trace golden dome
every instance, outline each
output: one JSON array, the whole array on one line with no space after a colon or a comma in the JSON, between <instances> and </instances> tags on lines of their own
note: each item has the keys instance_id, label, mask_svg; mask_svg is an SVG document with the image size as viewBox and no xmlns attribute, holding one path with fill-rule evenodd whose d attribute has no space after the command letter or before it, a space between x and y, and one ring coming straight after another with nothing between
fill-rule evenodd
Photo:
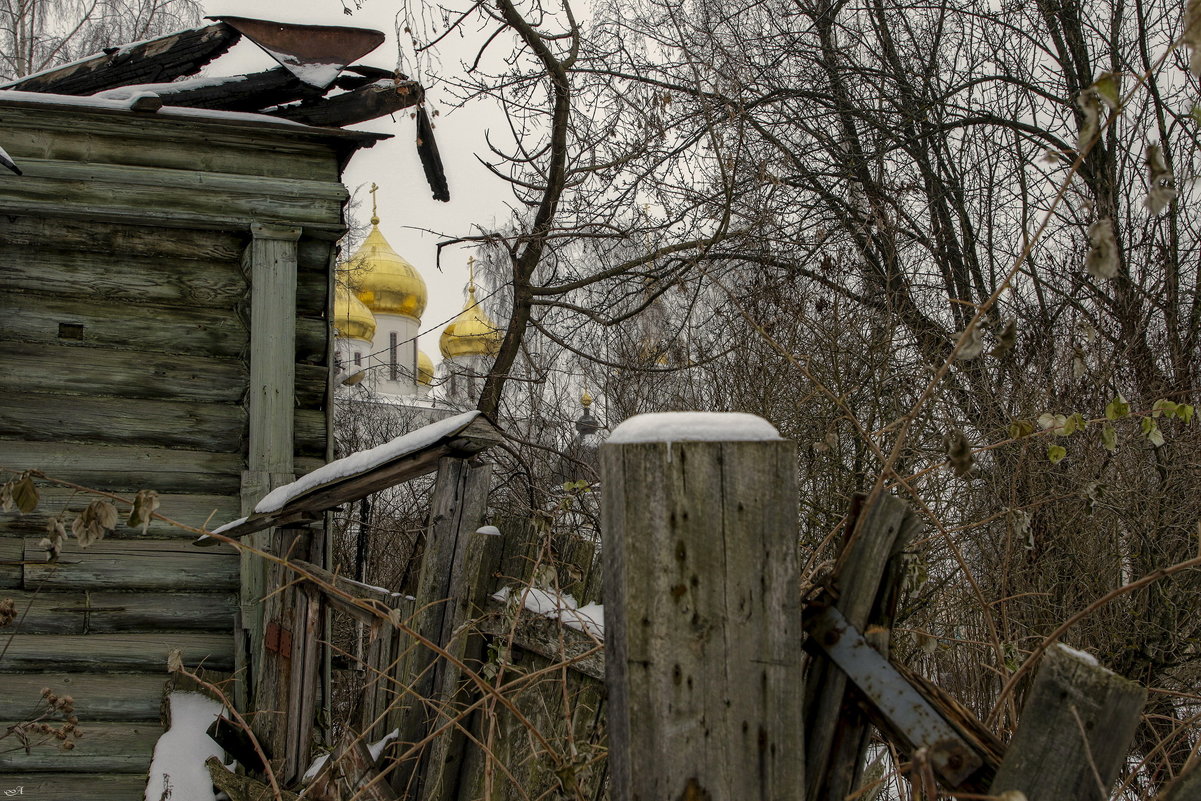
<instances>
[{"instance_id":1,"label":"golden dome","mask_svg":"<svg viewBox=\"0 0 1201 801\"><path fill-rule=\"evenodd\" d=\"M462 312L446 327L440 338L440 349L443 357L450 359L461 356L478 355L495 355L499 348L503 335L496 325L486 314L476 299L474 285L468 285L468 297Z\"/></svg>"},{"instance_id":2,"label":"golden dome","mask_svg":"<svg viewBox=\"0 0 1201 801\"><path fill-rule=\"evenodd\" d=\"M431 358L423 351L418 348L417 361L417 380L420 385L427 386L431 386L435 375L434 366Z\"/></svg>"},{"instance_id":3,"label":"golden dome","mask_svg":"<svg viewBox=\"0 0 1201 801\"><path fill-rule=\"evenodd\" d=\"M349 262L359 288L356 295L374 313L397 314L419 319L425 309L428 297L425 283L415 267L396 253L381 233L377 224L379 218L373 218L373 229Z\"/></svg>"},{"instance_id":4,"label":"golden dome","mask_svg":"<svg viewBox=\"0 0 1201 801\"><path fill-rule=\"evenodd\" d=\"M334 301L334 326L339 336L372 342L376 327L376 321L369 308L339 283L335 288Z\"/></svg>"}]
</instances>

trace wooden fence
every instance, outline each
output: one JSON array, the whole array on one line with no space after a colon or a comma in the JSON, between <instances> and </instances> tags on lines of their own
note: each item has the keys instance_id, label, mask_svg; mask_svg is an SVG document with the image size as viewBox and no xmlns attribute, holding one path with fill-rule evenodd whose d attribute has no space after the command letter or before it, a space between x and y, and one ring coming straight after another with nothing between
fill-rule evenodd
<instances>
[{"instance_id":1,"label":"wooden fence","mask_svg":"<svg viewBox=\"0 0 1201 801\"><path fill-rule=\"evenodd\" d=\"M776 438L756 441L620 442L602 448L604 642L493 594L504 585L515 599L531 588L553 591L534 569L542 532L511 525L501 537L480 530L491 468L459 458L441 458L416 599L350 582L303 561L296 564L309 576L279 594L280 615L292 614L291 670L276 682L283 716L260 733L284 757L279 771L293 787L305 763L313 706L303 695L314 680L310 644L321 636L315 621L327 606L354 615L371 631L364 666L368 678L357 717L305 797L317 799L665 799L687 801L758 798L795 801L876 797L880 785L864 775L871 734L878 731L895 749L916 797L934 798L942 791L975 798L1018 791L1031 801L1105 800L1124 765L1146 692L1072 649L1053 645L1042 658L1012 742L1004 745L942 690L890 662L890 633L902 586L903 556L920 523L906 505L886 495L869 504L859 498L851 510L839 558L825 583L801 599L794 445ZM574 590L580 602L597 599L602 581L591 565L581 570L577 554ZM1161 794L1162 801L1198 799L1198 771L1194 768ZM380 758L363 745L391 736ZM342 596L365 600L386 615L371 613Z\"/></svg>"}]
</instances>

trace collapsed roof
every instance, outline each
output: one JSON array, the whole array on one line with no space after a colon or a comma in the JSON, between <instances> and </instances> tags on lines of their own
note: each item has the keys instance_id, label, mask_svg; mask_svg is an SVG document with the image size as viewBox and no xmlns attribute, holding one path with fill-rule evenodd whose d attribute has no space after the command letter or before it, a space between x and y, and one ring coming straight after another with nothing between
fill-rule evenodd
<instances>
[{"instance_id":1,"label":"collapsed roof","mask_svg":"<svg viewBox=\"0 0 1201 801\"><path fill-rule=\"evenodd\" d=\"M292 24L230 16L209 17L212 23L149 40L106 49L101 53L0 85L0 89L130 102L141 111L152 112L163 106L262 114L314 126L339 128L373 119L416 106L418 152L435 200L449 201L448 187L430 122L423 107L424 91L420 84L397 72L353 63L384 43L384 33L362 28ZM277 61L279 67L247 75L192 77L228 51L244 36Z\"/></svg>"}]
</instances>

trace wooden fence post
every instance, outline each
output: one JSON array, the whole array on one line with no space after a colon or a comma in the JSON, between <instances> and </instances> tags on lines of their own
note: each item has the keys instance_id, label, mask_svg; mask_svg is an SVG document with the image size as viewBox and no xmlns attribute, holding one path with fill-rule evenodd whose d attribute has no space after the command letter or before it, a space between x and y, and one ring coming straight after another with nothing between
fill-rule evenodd
<instances>
[{"instance_id":1,"label":"wooden fence post","mask_svg":"<svg viewBox=\"0 0 1201 801\"><path fill-rule=\"evenodd\" d=\"M1057 644L1046 652L1022 711L1021 720L990 790L994 796L1008 790L1021 790L1030 801L1099 801L1108 798L1110 788L1126 758L1146 697L1146 689L1100 666L1091 656Z\"/></svg>"},{"instance_id":2,"label":"wooden fence post","mask_svg":"<svg viewBox=\"0 0 1201 801\"><path fill-rule=\"evenodd\" d=\"M601 451L602 462L606 671L612 800L617 801L735 801L739 799L804 799L801 640L795 451L767 422L746 414L646 414L621 424Z\"/></svg>"}]
</instances>

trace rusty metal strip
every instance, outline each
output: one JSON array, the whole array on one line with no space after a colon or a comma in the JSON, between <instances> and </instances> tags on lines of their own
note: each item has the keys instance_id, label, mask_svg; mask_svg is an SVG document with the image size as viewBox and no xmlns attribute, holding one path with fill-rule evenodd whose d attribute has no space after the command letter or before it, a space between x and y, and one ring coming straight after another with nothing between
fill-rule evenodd
<instances>
[{"instance_id":1,"label":"rusty metal strip","mask_svg":"<svg viewBox=\"0 0 1201 801\"><path fill-rule=\"evenodd\" d=\"M917 749L926 749L926 756L936 771L953 787L959 786L984 763L974 750L916 689L833 607L825 607L806 619L806 627L813 643L821 649L843 672L880 714Z\"/></svg>"}]
</instances>

